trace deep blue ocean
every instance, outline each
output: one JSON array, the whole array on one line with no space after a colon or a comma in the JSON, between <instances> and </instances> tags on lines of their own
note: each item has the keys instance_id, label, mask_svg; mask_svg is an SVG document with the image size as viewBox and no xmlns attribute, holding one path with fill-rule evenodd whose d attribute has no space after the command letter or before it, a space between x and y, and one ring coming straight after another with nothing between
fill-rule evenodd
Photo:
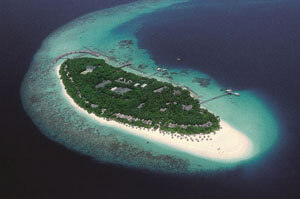
<instances>
[{"instance_id":1,"label":"deep blue ocean","mask_svg":"<svg viewBox=\"0 0 300 199\"><path fill-rule=\"evenodd\" d=\"M23 110L19 94L19 87L34 55L43 39L55 29L73 19L92 11L128 2L124 0L105 1L103 0L71 1L30 0L25 2L0 1L1 30L0 35L2 39L0 80L1 84L1 118L2 122L0 156L3 163L0 172L1 178L0 182L7 192L6 198L176 198L300 198L299 183L300 152L298 142L300 129L298 113L300 109L299 100L300 68L300 1L253 1L233 0L224 2L219 0L201 1L194 1L190 8L164 10L158 14L153 15L151 20L147 20L136 34L140 48L146 49L158 64L174 66L187 66L210 75L225 87L230 87L240 90L252 90L262 97L268 104L280 123L280 133L279 140L268 155L257 163L243 165L229 171L199 176L174 176L157 174L110 165L98 163L88 158L68 150L44 137L37 129ZM179 56L181 61L176 61Z\"/></svg>"}]
</instances>

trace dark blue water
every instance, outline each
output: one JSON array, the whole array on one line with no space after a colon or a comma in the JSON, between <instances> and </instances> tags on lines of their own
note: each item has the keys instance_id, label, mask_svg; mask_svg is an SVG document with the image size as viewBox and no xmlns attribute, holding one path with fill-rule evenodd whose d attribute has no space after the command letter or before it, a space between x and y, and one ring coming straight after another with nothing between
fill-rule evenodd
<instances>
[{"instance_id":1,"label":"dark blue water","mask_svg":"<svg viewBox=\"0 0 300 199\"><path fill-rule=\"evenodd\" d=\"M297 166L300 162L300 154L298 143L300 127L298 114L300 110L299 102L300 98L299 88L300 82L300 1L271 1L267 2L259 1L225 1L194 1L194 6L186 8L183 4L180 9L163 10L160 14L151 15L151 20L144 21L143 27L137 34L140 47L148 50L152 57L159 65L174 66L186 66L208 74L213 77L224 86L244 90L254 90L265 101L269 104L272 111L279 121L281 129L280 134L280 139L270 155L260 165L247 165L247 179L251 183L255 182L263 189L257 191L262 193L269 194L276 198L285 198L277 194L283 193L285 189L293 189L300 180L297 174ZM231 186L234 187L249 187L247 183ZM283 182L289 182L288 188ZM181 61L177 61L177 57L181 57ZM249 197L253 198L250 193Z\"/></svg>"},{"instance_id":2,"label":"dark blue water","mask_svg":"<svg viewBox=\"0 0 300 199\"><path fill-rule=\"evenodd\" d=\"M130 1L122 0L88 0L84 1L74 0L52 0L0 1L1 70L0 74L1 90L0 104L1 110L0 178L1 194L5 194L2 198L162 198L300 198L298 188L300 176L298 169L300 165L298 143L300 128L297 114L300 110L298 103L300 99L298 87L299 83L300 41L300 3L294 1L266 4L236 4L243 1L229 1L225 4L215 5L224 1L206 1L206 5L200 4L194 9L171 11L153 16L153 21L148 22L138 34L140 41L139 45L148 50L156 61L168 65L187 66L206 73L212 76L224 85L240 89L252 89L261 94L268 102L282 123L281 139L271 154L257 164L241 166L232 171L208 176L167 176L108 165L101 164L73 152L43 137L24 112L20 101L19 90L22 79L30 64L32 58L44 38L53 30L80 15L99 9ZM183 58L179 64L176 60L177 56Z\"/></svg>"}]
</instances>

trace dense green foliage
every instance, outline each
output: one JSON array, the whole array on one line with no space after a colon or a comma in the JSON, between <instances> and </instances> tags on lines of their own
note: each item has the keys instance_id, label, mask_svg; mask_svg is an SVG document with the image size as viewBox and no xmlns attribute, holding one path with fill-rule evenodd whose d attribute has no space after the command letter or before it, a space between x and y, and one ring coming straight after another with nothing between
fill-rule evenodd
<instances>
[{"instance_id":1,"label":"dense green foliage","mask_svg":"<svg viewBox=\"0 0 300 199\"><path fill-rule=\"evenodd\" d=\"M136 126L144 127L148 128L152 127L167 131L187 134L208 133L215 131L219 129L219 118L205 109L200 108L199 100L192 98L189 91L172 85L172 84L159 81L153 78L142 77L111 66L106 64L104 60L89 58L78 58L76 59L69 59L64 62L60 69L61 78L66 88L68 94L73 98L76 103L90 113L92 112L98 116L116 120ZM128 88L132 90L122 95L110 90L115 87ZM130 121L116 117L117 112L118 113L140 119L139 121ZM96 85L108 80L112 81L103 88L95 88ZM86 66L97 66L94 70L86 74L81 73L86 70ZM127 84L116 82L120 77L131 81ZM194 107L190 110L183 110L182 105L191 105ZM168 87L160 93L156 93L153 91L165 86ZM143 123L141 119L153 121L151 125ZM133 86L137 83L141 84L148 84L145 88L138 86ZM208 122L212 124L206 127L194 126L199 125L207 124ZM176 127L170 128L169 123L176 124ZM174 94L174 90L179 91L180 94ZM183 129L181 125L190 125ZM137 107L144 103L141 109ZM166 108L165 113L160 110Z\"/></svg>"}]
</instances>

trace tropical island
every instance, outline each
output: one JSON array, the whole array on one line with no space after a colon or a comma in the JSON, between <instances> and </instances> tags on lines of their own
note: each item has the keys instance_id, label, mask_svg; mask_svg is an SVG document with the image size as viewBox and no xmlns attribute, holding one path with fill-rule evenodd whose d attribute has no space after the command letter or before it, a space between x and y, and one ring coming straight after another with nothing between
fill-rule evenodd
<instances>
[{"instance_id":1,"label":"tropical island","mask_svg":"<svg viewBox=\"0 0 300 199\"><path fill-rule=\"evenodd\" d=\"M252 147L251 141L241 132L235 129L217 116L200 106L204 101L199 102L197 95L187 88L156 80L150 76L144 77L125 71L123 66L115 67L106 63L104 59L86 58L72 58L65 61L56 67L56 74L59 79L62 90L62 94L75 110L104 125L123 130L127 133L142 137L148 145L150 142L159 143L196 156L222 161L235 161L246 159L251 155ZM225 94L212 98L213 99L228 95L238 95L229 89Z\"/></svg>"},{"instance_id":2,"label":"tropical island","mask_svg":"<svg viewBox=\"0 0 300 199\"><path fill-rule=\"evenodd\" d=\"M218 116L201 107L198 99L193 98L189 90L166 82L159 81L153 78L143 77L126 71L121 68L114 67L106 63L104 59L88 58L76 58L68 59L62 63L59 72L62 81L68 94L74 101L78 105L89 113L92 113L99 117L136 127L148 129L158 129L165 132L175 133L188 135L203 134L208 134L216 131L220 129L220 120Z\"/></svg>"}]
</instances>

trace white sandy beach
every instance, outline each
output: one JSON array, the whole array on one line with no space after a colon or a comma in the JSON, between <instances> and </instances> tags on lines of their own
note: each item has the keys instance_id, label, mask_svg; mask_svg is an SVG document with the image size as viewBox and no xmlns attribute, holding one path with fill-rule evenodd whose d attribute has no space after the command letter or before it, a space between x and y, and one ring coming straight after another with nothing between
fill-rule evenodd
<instances>
[{"instance_id":1,"label":"white sandy beach","mask_svg":"<svg viewBox=\"0 0 300 199\"><path fill-rule=\"evenodd\" d=\"M133 128L117 122L113 121L108 121L93 114L90 114L75 103L72 98L68 95L62 82L60 79L63 94L70 103L79 111L87 115L93 119L99 121L101 124L119 128L124 130L129 133L143 138L147 141L160 143L187 153L204 158L219 161L237 161L249 158L251 155L252 148L252 144L250 140L242 133L232 127L226 122L221 120L220 124L222 129L214 133L207 135L199 135L185 136L177 134L172 135L166 133L162 133L158 130L153 131L153 130ZM59 79L60 77L59 73L60 65L56 67L56 72Z\"/></svg>"}]
</instances>

